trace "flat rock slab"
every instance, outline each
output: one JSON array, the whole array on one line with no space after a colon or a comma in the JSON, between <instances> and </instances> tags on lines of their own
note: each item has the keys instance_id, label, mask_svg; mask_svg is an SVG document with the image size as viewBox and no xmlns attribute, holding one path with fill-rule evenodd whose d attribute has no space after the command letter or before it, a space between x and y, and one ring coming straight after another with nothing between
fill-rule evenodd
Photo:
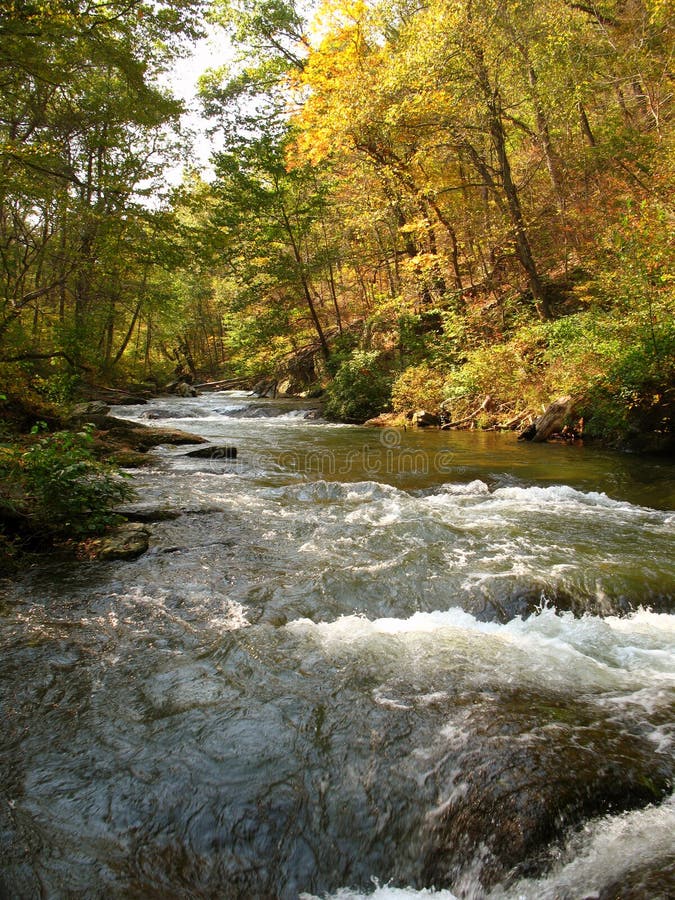
<instances>
[{"instance_id":1,"label":"flat rock slab","mask_svg":"<svg viewBox=\"0 0 675 900\"><path fill-rule=\"evenodd\" d=\"M153 522L168 521L178 519L184 513L180 510L151 503L140 502L117 507L115 511L132 522L149 523Z\"/></svg>"},{"instance_id":2,"label":"flat rock slab","mask_svg":"<svg viewBox=\"0 0 675 900\"><path fill-rule=\"evenodd\" d=\"M174 429L158 428L104 414L93 413L81 416L76 422L81 425L90 424L94 426L97 431L105 433L106 440L132 450L144 452L158 445L200 444L207 443L206 439L191 433Z\"/></svg>"},{"instance_id":3,"label":"flat rock slab","mask_svg":"<svg viewBox=\"0 0 675 900\"><path fill-rule=\"evenodd\" d=\"M190 433L177 430L148 428L142 425L128 426L123 427L113 426L107 433L108 438L130 449L143 452L158 446L163 445L201 444L206 443L204 438Z\"/></svg>"},{"instance_id":4,"label":"flat rock slab","mask_svg":"<svg viewBox=\"0 0 675 900\"><path fill-rule=\"evenodd\" d=\"M122 468L138 468L152 465L153 460L144 453L132 450L120 449L115 451L107 456L108 461Z\"/></svg>"},{"instance_id":5,"label":"flat rock slab","mask_svg":"<svg viewBox=\"0 0 675 900\"><path fill-rule=\"evenodd\" d=\"M190 451L184 455L189 457L213 459L237 459L237 448L229 446L213 446L201 447L198 449Z\"/></svg>"},{"instance_id":6,"label":"flat rock slab","mask_svg":"<svg viewBox=\"0 0 675 900\"><path fill-rule=\"evenodd\" d=\"M91 423L100 434L102 441L115 449L138 452L143 453L159 445L202 444L207 443L206 439L194 434L180 430L150 427L143 424L107 415L84 416L81 424Z\"/></svg>"},{"instance_id":7,"label":"flat rock slab","mask_svg":"<svg viewBox=\"0 0 675 900\"><path fill-rule=\"evenodd\" d=\"M147 551L149 544L150 532L144 525L137 523L126 523L112 529L109 533L91 542L90 549L93 558L100 560L131 560L135 559Z\"/></svg>"}]
</instances>

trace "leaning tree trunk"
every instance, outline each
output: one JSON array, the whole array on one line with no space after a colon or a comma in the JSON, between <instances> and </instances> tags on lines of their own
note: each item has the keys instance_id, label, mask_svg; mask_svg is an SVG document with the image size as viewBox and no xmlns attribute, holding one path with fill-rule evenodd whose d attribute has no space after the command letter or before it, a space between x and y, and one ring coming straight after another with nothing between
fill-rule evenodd
<instances>
[{"instance_id":1,"label":"leaning tree trunk","mask_svg":"<svg viewBox=\"0 0 675 900\"><path fill-rule=\"evenodd\" d=\"M540 318L544 321L552 318L550 306L534 258L527 233L517 188L513 179L506 146L506 138L501 117L497 109L493 109L491 127L493 141L500 163L503 185L514 233L518 258L527 275L530 288Z\"/></svg>"},{"instance_id":2,"label":"leaning tree trunk","mask_svg":"<svg viewBox=\"0 0 675 900\"><path fill-rule=\"evenodd\" d=\"M285 209L281 205L281 212L285 228L289 238L301 283L304 295L319 341L324 358L329 359L330 355L330 351L328 343L320 321L305 272L305 268L293 230Z\"/></svg>"},{"instance_id":3,"label":"leaning tree trunk","mask_svg":"<svg viewBox=\"0 0 675 900\"><path fill-rule=\"evenodd\" d=\"M523 214L517 187L513 179L507 148L507 142L501 108L501 100L498 88L492 87L481 48L476 47L474 51L478 69L478 79L488 115L490 138L499 163L503 192L506 199L506 209L514 232L517 256L527 276L529 285L539 317L544 321L552 318L551 310L532 251ZM485 182L494 191L497 186L491 175ZM482 159L481 172L484 176L489 173ZM472 149L474 158L479 156L474 147Z\"/></svg>"},{"instance_id":4,"label":"leaning tree trunk","mask_svg":"<svg viewBox=\"0 0 675 900\"><path fill-rule=\"evenodd\" d=\"M533 426L521 435L521 440L529 440L535 443L546 441L552 435L560 433L567 422L573 415L576 402L571 396L564 396L551 403L540 418L535 422Z\"/></svg>"}]
</instances>

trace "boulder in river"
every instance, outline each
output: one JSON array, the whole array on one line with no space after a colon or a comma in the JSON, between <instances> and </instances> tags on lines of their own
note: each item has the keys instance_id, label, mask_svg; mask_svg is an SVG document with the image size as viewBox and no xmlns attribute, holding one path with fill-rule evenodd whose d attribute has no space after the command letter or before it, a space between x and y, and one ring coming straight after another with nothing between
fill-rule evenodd
<instances>
[{"instance_id":1,"label":"boulder in river","mask_svg":"<svg viewBox=\"0 0 675 900\"><path fill-rule=\"evenodd\" d=\"M421 428L430 427L439 427L442 423L440 417L425 410L416 410L412 416L412 422L413 426Z\"/></svg>"},{"instance_id":2,"label":"boulder in river","mask_svg":"<svg viewBox=\"0 0 675 900\"><path fill-rule=\"evenodd\" d=\"M150 427L143 424L107 415L93 415L87 417L87 421L94 425L97 430L104 433L104 439L106 444L118 445L120 449L128 449L140 452L144 452L154 447L165 444L175 445L186 444L198 444L207 443L204 438L190 433L178 430Z\"/></svg>"},{"instance_id":3,"label":"boulder in river","mask_svg":"<svg viewBox=\"0 0 675 900\"><path fill-rule=\"evenodd\" d=\"M175 388L175 392L178 396L186 398L189 397L198 397L198 390L184 381L180 381Z\"/></svg>"},{"instance_id":4,"label":"boulder in river","mask_svg":"<svg viewBox=\"0 0 675 900\"><path fill-rule=\"evenodd\" d=\"M174 417L177 413L173 410L166 408L156 408L142 413L140 417L141 418L149 420L155 420Z\"/></svg>"},{"instance_id":5,"label":"boulder in river","mask_svg":"<svg viewBox=\"0 0 675 900\"><path fill-rule=\"evenodd\" d=\"M130 522L116 527L105 535L92 541L89 546L90 551L95 559L104 560L130 560L135 559L147 551L149 543L150 532L143 524Z\"/></svg>"},{"instance_id":6,"label":"boulder in river","mask_svg":"<svg viewBox=\"0 0 675 900\"><path fill-rule=\"evenodd\" d=\"M367 420L363 423L364 427L380 428L399 427L404 427L405 421L401 415L396 413L384 413Z\"/></svg>"},{"instance_id":7,"label":"boulder in river","mask_svg":"<svg viewBox=\"0 0 675 900\"><path fill-rule=\"evenodd\" d=\"M195 450L190 451L184 455L191 457L211 459L237 459L237 448L230 446L219 446L209 445L211 446L201 447Z\"/></svg>"},{"instance_id":8,"label":"boulder in river","mask_svg":"<svg viewBox=\"0 0 675 900\"><path fill-rule=\"evenodd\" d=\"M152 465L152 460L144 453L138 451L121 448L107 455L108 461L121 468L140 468Z\"/></svg>"},{"instance_id":9,"label":"boulder in river","mask_svg":"<svg viewBox=\"0 0 675 900\"><path fill-rule=\"evenodd\" d=\"M170 508L157 503L140 501L141 502L126 504L115 510L131 522L147 523L174 520L179 518L183 514L182 510Z\"/></svg>"},{"instance_id":10,"label":"boulder in river","mask_svg":"<svg viewBox=\"0 0 675 900\"><path fill-rule=\"evenodd\" d=\"M648 736L628 728L599 709L575 699L509 690L493 694L487 692L462 718L462 733L472 737L462 743L459 754L448 753L446 758L452 761L442 793L449 795L426 820L423 854L423 882L446 885L459 882L476 859L481 859L481 883L486 889L505 878L539 875L551 862L550 852L569 829L592 817L636 809L661 800L669 792L673 771L671 755L657 751Z\"/></svg>"},{"instance_id":11,"label":"boulder in river","mask_svg":"<svg viewBox=\"0 0 675 900\"><path fill-rule=\"evenodd\" d=\"M78 425L90 421L92 416L106 416L111 408L103 400L93 400L95 401L84 402L76 404L72 409L68 418L68 423Z\"/></svg>"}]
</instances>

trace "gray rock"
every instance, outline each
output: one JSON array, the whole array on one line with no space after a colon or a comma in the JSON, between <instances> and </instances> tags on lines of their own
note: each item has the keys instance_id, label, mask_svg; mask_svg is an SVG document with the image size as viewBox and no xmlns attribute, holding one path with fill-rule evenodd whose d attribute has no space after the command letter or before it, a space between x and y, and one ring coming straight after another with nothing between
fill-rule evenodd
<instances>
[{"instance_id":1,"label":"gray rock","mask_svg":"<svg viewBox=\"0 0 675 900\"><path fill-rule=\"evenodd\" d=\"M182 514L181 510L173 509L148 502L147 503L139 502L118 507L115 511L132 522L148 523L172 520L179 518Z\"/></svg>"},{"instance_id":2,"label":"gray rock","mask_svg":"<svg viewBox=\"0 0 675 900\"><path fill-rule=\"evenodd\" d=\"M110 532L97 540L93 545L94 557L100 560L133 560L147 551L149 543L150 532L144 525L137 523L126 523L115 528Z\"/></svg>"},{"instance_id":3,"label":"gray rock","mask_svg":"<svg viewBox=\"0 0 675 900\"><path fill-rule=\"evenodd\" d=\"M146 411L141 414L141 418L152 420L167 418L171 418L176 416L176 411L165 408L157 408L157 409Z\"/></svg>"},{"instance_id":4,"label":"gray rock","mask_svg":"<svg viewBox=\"0 0 675 900\"><path fill-rule=\"evenodd\" d=\"M439 427L442 423L440 417L425 410L416 410L412 416L412 424L416 427Z\"/></svg>"},{"instance_id":5,"label":"gray rock","mask_svg":"<svg viewBox=\"0 0 675 900\"><path fill-rule=\"evenodd\" d=\"M237 448L228 446L212 446L203 447L190 451L184 455L191 457L213 459L237 459Z\"/></svg>"},{"instance_id":6,"label":"gray rock","mask_svg":"<svg viewBox=\"0 0 675 900\"><path fill-rule=\"evenodd\" d=\"M202 444L207 442L204 438L190 433L177 430L152 427L143 424L106 415L95 415L87 418L97 429L106 433L106 440L121 445L125 449L130 449L140 452L145 452L153 447L165 444Z\"/></svg>"},{"instance_id":7,"label":"gray rock","mask_svg":"<svg viewBox=\"0 0 675 900\"><path fill-rule=\"evenodd\" d=\"M104 416L109 412L110 408L104 401L91 401L76 404L72 409L68 417L68 423L83 423L87 421L91 421L91 416Z\"/></svg>"}]
</instances>

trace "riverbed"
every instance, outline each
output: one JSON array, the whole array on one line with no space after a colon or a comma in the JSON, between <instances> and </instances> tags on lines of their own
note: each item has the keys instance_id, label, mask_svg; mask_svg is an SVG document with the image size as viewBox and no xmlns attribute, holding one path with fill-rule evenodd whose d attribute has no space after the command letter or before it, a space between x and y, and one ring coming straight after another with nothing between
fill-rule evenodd
<instances>
[{"instance_id":1,"label":"riverbed","mask_svg":"<svg viewBox=\"0 0 675 900\"><path fill-rule=\"evenodd\" d=\"M664 898L675 894L675 806L671 795L675 696L674 468L665 462L587 448L518 444L513 435L364 428L324 423L312 402L260 400L244 393L225 392L112 409L114 416L195 432L220 447L237 446L237 459L188 457L193 447L158 447L149 468L132 473L138 496L129 513L153 518L150 552L132 562L50 560L3 584L0 605L0 689L4 730L0 750L0 896L15 898L409 898Z\"/></svg>"}]
</instances>

